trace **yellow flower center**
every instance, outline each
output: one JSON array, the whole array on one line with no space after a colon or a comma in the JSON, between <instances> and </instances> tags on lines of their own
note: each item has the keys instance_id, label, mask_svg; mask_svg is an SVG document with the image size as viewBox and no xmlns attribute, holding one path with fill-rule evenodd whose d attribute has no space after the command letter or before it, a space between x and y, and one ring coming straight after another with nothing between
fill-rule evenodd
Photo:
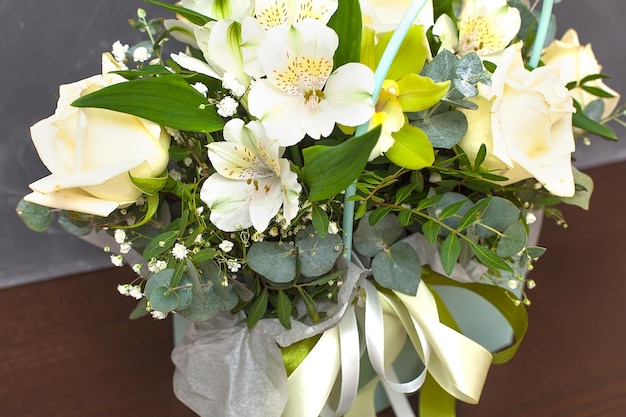
<instances>
[{"instance_id":1,"label":"yellow flower center","mask_svg":"<svg viewBox=\"0 0 626 417\"><path fill-rule=\"evenodd\" d=\"M256 17L259 22L266 30L286 23L288 19L289 14L286 2L277 0L271 5L263 9L256 12Z\"/></svg>"},{"instance_id":2,"label":"yellow flower center","mask_svg":"<svg viewBox=\"0 0 626 417\"><path fill-rule=\"evenodd\" d=\"M465 19L460 23L459 28L460 39L458 48L465 53L475 52L479 55L487 55L507 47L502 37L498 32L497 28L493 21L486 16L478 16L471 19Z\"/></svg>"}]
</instances>

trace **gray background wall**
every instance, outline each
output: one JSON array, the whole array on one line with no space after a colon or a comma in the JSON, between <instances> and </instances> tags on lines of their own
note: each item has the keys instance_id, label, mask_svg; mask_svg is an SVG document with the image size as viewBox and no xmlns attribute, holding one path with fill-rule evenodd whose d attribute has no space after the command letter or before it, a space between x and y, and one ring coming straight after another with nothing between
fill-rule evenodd
<instances>
[{"instance_id":1,"label":"gray background wall","mask_svg":"<svg viewBox=\"0 0 626 417\"><path fill-rule=\"evenodd\" d=\"M48 174L40 162L31 143L28 129L30 125L54 112L59 84L73 82L100 72L100 53L110 50L112 43L119 39L124 43L133 44L144 38L127 25L127 19L135 17L136 9L142 6L153 18L164 13L140 0L61 0L53 1L31 0L0 0L0 55L2 62L0 69L0 288L102 267L110 267L108 256L100 250L54 227L46 234L35 233L26 228L15 214L15 206L21 197L28 192L28 183ZM576 28L583 43L591 42L605 72L615 77L607 83L617 90L626 94L626 49L623 44L626 33L623 22L626 11L626 2L622 0L566 0L555 6L559 24L559 35L572 26ZM626 159L626 130L618 126L617 132L624 140L617 144L597 140L592 147L577 150L578 165L585 167Z\"/></svg>"}]
</instances>

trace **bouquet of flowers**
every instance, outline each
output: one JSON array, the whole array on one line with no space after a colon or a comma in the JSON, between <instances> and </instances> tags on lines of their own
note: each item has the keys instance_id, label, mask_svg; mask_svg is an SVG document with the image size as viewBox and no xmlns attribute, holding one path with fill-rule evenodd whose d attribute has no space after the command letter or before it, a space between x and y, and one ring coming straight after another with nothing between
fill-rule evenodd
<instances>
[{"instance_id":1,"label":"bouquet of flowers","mask_svg":"<svg viewBox=\"0 0 626 417\"><path fill-rule=\"evenodd\" d=\"M373 390L381 383L398 410L408 394L420 390L420 415L453 415L455 399L477 403L490 364L510 360L522 340L527 322L525 289L535 285L525 274L544 250L528 240L532 225L541 215L565 225L557 205L563 203L587 208L594 183L571 165L576 142L592 135L616 139L606 121L620 121L619 95L603 83L604 76L589 46L581 46L573 29L556 41L551 0L533 4L520 0L287 0L183 0L175 5L151 0L173 16L149 20L142 9L130 24L146 34L146 41L130 47L118 41L102 57L102 74L61 87L56 113L30 128L35 147L52 174L33 183L16 210L29 227L43 232L54 219L76 236L99 233L116 267L128 263L138 275L135 281L118 286L120 292L140 300L130 317L182 317L192 323L171 356L176 366L174 389L179 399L202 416L374 416ZM463 288L496 307L512 326L511 344L492 352L462 332L440 288ZM401 383L392 366L405 344L419 371Z\"/></svg>"}]
</instances>

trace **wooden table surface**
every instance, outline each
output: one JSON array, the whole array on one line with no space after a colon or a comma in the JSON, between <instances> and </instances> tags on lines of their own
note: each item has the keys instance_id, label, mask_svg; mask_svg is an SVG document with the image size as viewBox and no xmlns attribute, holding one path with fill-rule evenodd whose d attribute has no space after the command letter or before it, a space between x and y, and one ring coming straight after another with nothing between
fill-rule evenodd
<instances>
[{"instance_id":1,"label":"wooden table surface","mask_svg":"<svg viewBox=\"0 0 626 417\"><path fill-rule=\"evenodd\" d=\"M626 162L589 170L597 183L590 213L571 207L563 207L569 226L566 231L547 220L539 242L549 248L530 276L539 284L531 292L530 325L526 338L515 358L507 364L492 367L479 406L459 404L457 417L558 417L621 417L626 415L626 310L623 306L626 293L626 227L624 182L626 178ZM167 416L182 417L195 415L176 400L171 389L173 367L169 359L172 343L171 324L148 319L129 321L127 317L135 302L119 295L115 286L133 278L133 272L124 268L103 270L0 291L0 416L31 417ZM380 416L392 417L387 410Z\"/></svg>"}]
</instances>

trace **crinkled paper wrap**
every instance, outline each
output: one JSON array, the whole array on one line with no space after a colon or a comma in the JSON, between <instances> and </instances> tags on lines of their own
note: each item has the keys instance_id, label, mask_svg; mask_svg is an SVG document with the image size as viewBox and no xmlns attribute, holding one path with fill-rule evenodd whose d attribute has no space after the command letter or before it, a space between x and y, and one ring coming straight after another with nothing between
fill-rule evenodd
<instances>
[{"instance_id":1,"label":"crinkled paper wrap","mask_svg":"<svg viewBox=\"0 0 626 417\"><path fill-rule=\"evenodd\" d=\"M338 302L320 306L320 310L326 310L328 318L321 323L310 325L292 320L292 329L286 330L277 319L263 319L251 330L247 328L245 322L229 313L223 313L208 321L201 323L194 323L188 328L183 342L173 350L172 359L176 367L174 378L174 392L180 400L202 417L279 417L283 414L288 401L288 380L279 346L286 346L335 328L356 296L356 289L370 273L356 258L357 265L341 260L349 270L338 295ZM423 265L429 265L433 270L443 273L438 250L420 234L413 234L403 239L415 249ZM477 281L485 271L484 265L474 262L464 267L457 265L451 277L462 282ZM481 365L471 389L479 396L490 361L490 353L478 346ZM313 381L311 389L319 388ZM290 411L289 417L297 415ZM314 412L307 414L318 415Z\"/></svg>"},{"instance_id":2,"label":"crinkled paper wrap","mask_svg":"<svg viewBox=\"0 0 626 417\"><path fill-rule=\"evenodd\" d=\"M365 271L349 263L347 276L338 294L338 303L328 303L328 319L312 326L292 320L292 329L286 330L277 319L263 319L251 330L237 317L227 313L222 313L208 321L190 325L182 342L173 351L172 360L176 367L174 375L174 392L179 399L195 412L203 417L280 417L287 402L287 377L279 345L286 346L321 333L337 325L354 296L355 284L363 275Z\"/></svg>"}]
</instances>

